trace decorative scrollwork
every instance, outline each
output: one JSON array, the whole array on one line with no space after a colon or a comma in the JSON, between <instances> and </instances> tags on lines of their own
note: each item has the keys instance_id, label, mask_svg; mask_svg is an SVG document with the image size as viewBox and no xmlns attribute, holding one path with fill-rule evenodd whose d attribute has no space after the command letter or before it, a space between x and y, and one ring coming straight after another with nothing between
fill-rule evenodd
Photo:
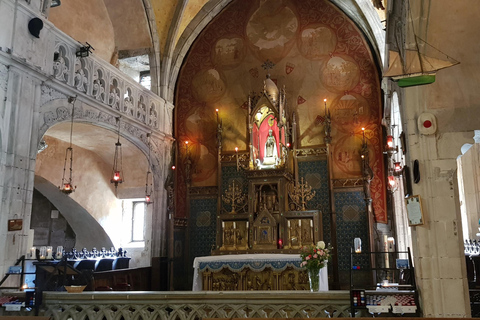
<instances>
[{"instance_id":1,"label":"decorative scrollwork","mask_svg":"<svg viewBox=\"0 0 480 320\"><path fill-rule=\"evenodd\" d=\"M125 93L124 99L124 103L123 112L127 114L128 115L133 117L134 113L134 106L132 94L132 90L128 87L127 86Z\"/></svg>"},{"instance_id":2,"label":"decorative scrollwork","mask_svg":"<svg viewBox=\"0 0 480 320\"><path fill-rule=\"evenodd\" d=\"M358 187L362 187L363 185L363 178L356 178L354 179L333 179L332 182L333 188L345 188Z\"/></svg>"},{"instance_id":3,"label":"decorative scrollwork","mask_svg":"<svg viewBox=\"0 0 480 320\"><path fill-rule=\"evenodd\" d=\"M147 114L145 100L143 95L140 95L137 108L137 112L136 116L137 120L138 120L144 123L146 122L146 112Z\"/></svg>"},{"instance_id":4,"label":"decorative scrollwork","mask_svg":"<svg viewBox=\"0 0 480 320\"><path fill-rule=\"evenodd\" d=\"M293 183L289 184L289 188L288 193L291 200L294 205L296 210L306 211L306 203L311 200L315 196L316 192L312 191L312 187L306 181L304 182L303 176L298 183L293 184Z\"/></svg>"},{"instance_id":5,"label":"decorative scrollwork","mask_svg":"<svg viewBox=\"0 0 480 320\"><path fill-rule=\"evenodd\" d=\"M111 81L110 86L109 98L108 102L110 106L116 110L120 111L120 94L119 83L117 79L113 78Z\"/></svg>"},{"instance_id":6,"label":"decorative scrollwork","mask_svg":"<svg viewBox=\"0 0 480 320\"><path fill-rule=\"evenodd\" d=\"M70 66L70 62L66 52L68 52L66 47L62 45L59 45L57 49L54 53L54 65L53 63L54 74L55 78L63 82L68 82L68 74Z\"/></svg>"},{"instance_id":7,"label":"decorative scrollwork","mask_svg":"<svg viewBox=\"0 0 480 320\"><path fill-rule=\"evenodd\" d=\"M235 180L233 180L232 184L228 186L228 188L222 196L222 199L224 203L230 205L231 209L230 214L236 214L236 208L239 207L244 206L246 196L242 191L242 190L238 184L238 182L236 186Z\"/></svg>"},{"instance_id":8,"label":"decorative scrollwork","mask_svg":"<svg viewBox=\"0 0 480 320\"><path fill-rule=\"evenodd\" d=\"M103 102L105 98L105 85L104 74L102 70L101 69L97 69L94 73L93 78L94 78L93 83L93 89L92 93L95 98L96 99Z\"/></svg>"},{"instance_id":9,"label":"decorative scrollwork","mask_svg":"<svg viewBox=\"0 0 480 320\"><path fill-rule=\"evenodd\" d=\"M350 309L348 292L317 294L308 297L300 292L296 297L296 292L283 293L269 292L270 299L262 299L265 295L254 291L232 292L225 291L221 296L214 295L200 299L196 293L177 293L171 295L147 294L138 292L138 296L133 292L129 294L130 299L122 301L120 297L113 300L95 294L92 301L92 294L88 295L90 301L83 297L88 293L76 294L76 301L69 296L49 292L44 299L45 310L43 315L58 319L70 319L74 320L87 319L119 319L123 317L133 319L154 320L182 320L210 318L329 318L350 317Z\"/></svg>"},{"instance_id":10,"label":"decorative scrollwork","mask_svg":"<svg viewBox=\"0 0 480 320\"><path fill-rule=\"evenodd\" d=\"M319 147L321 148L316 148L300 149L296 149L296 155L297 157L316 156L326 155L327 153L327 148L325 147Z\"/></svg>"},{"instance_id":11,"label":"decorative scrollwork","mask_svg":"<svg viewBox=\"0 0 480 320\"><path fill-rule=\"evenodd\" d=\"M82 92L87 92L89 73L86 67L86 60L82 58L76 57L75 62L75 68L74 85L76 89Z\"/></svg>"},{"instance_id":12,"label":"decorative scrollwork","mask_svg":"<svg viewBox=\"0 0 480 320\"><path fill-rule=\"evenodd\" d=\"M157 127L158 115L156 109L155 104L152 103L150 107L149 116L149 122L148 124L152 127L156 128Z\"/></svg>"}]
</instances>

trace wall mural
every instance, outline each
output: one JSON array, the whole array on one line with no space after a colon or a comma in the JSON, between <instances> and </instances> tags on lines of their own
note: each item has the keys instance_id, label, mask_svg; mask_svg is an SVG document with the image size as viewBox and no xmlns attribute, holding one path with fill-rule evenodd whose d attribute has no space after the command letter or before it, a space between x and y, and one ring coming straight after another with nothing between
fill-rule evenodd
<instances>
[{"instance_id":1,"label":"wall mural","mask_svg":"<svg viewBox=\"0 0 480 320\"><path fill-rule=\"evenodd\" d=\"M235 146L242 150L247 150L247 113L249 92L262 90L266 72L261 66L267 59L276 64L269 72L273 81L281 88L285 87L289 113L295 112L298 129L297 148L324 145L325 97L332 119L333 179L360 177L361 173L360 152L363 126L370 151L370 163L375 175L371 185L374 210L377 222L386 222L384 175L380 119L381 109L379 76L369 47L360 31L350 19L331 3L317 0L260 0L244 1L238 0L233 2L207 26L194 43L180 72L176 94L176 136L179 142L180 152L178 173L177 216L186 216L184 169L182 164L186 150L184 142L189 140L188 151L192 160L192 186L211 186L217 183L216 108L223 123L223 152L234 152Z\"/></svg>"}]
</instances>

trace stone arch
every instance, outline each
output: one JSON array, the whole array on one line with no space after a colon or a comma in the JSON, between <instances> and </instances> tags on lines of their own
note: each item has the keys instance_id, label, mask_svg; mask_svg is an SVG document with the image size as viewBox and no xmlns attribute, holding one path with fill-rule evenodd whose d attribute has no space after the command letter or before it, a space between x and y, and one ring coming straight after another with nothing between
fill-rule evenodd
<instances>
[{"instance_id":1,"label":"stone arch","mask_svg":"<svg viewBox=\"0 0 480 320\"><path fill-rule=\"evenodd\" d=\"M72 106L67 99L56 99L45 103L40 108L40 118L37 147L48 129L59 123L71 121ZM97 108L93 107L82 101L75 100L75 108L74 123L82 123L94 125L113 132L118 132L118 127L116 120L116 115L107 110L102 111ZM147 135L151 132L148 128L134 123L127 118L120 126L120 136L131 143L142 152L144 156L148 159L149 149L149 139ZM150 158L149 164L153 174L154 183L156 191L163 188L163 180L165 167L164 150L162 143L151 143ZM155 135L155 139L161 139L165 137Z\"/></svg>"},{"instance_id":2,"label":"stone arch","mask_svg":"<svg viewBox=\"0 0 480 320\"><path fill-rule=\"evenodd\" d=\"M175 57L163 71L162 76L168 89L163 96L167 101L173 101L174 97L174 90L178 79L178 75L184 60L194 41L206 26L229 4L235 0L210 0L199 12L192 20L185 29L175 46L170 45L170 51L164 55L168 57ZM384 52L379 48L384 48L385 44L385 34L380 19L373 6L369 0L351 0L347 1L341 0L335 0L331 2L345 13L349 18L357 24L371 44L373 45L375 56L381 64L384 60ZM169 41L175 41L175 37L170 37Z\"/></svg>"},{"instance_id":3,"label":"stone arch","mask_svg":"<svg viewBox=\"0 0 480 320\"><path fill-rule=\"evenodd\" d=\"M166 224L166 215L164 214L166 209L166 193L164 187L164 181L166 177L167 166L170 162L170 149L172 141L161 133L154 132L151 145L149 165L153 176L154 195L153 198L153 215L156 219L153 221L152 248L151 252L153 256L164 256L166 253L166 229L159 232L159 228L165 228ZM67 123L71 121L72 104L68 102L68 98L63 98L51 100L41 105L38 124L38 145L49 128L61 123ZM75 105L74 123L81 123L93 125L116 133L118 129L116 118L117 114L108 109L103 110L77 99ZM124 122L121 122L120 136L131 143L142 152L144 156L148 159L149 146L149 139L147 134L152 132L147 126L139 124L127 118Z\"/></svg>"},{"instance_id":4,"label":"stone arch","mask_svg":"<svg viewBox=\"0 0 480 320\"><path fill-rule=\"evenodd\" d=\"M65 197L63 193L57 187L47 180L39 176L35 176L34 184L36 189L44 196L61 212L72 228L76 235L76 247L83 248L83 247L90 248L102 246L108 248L113 246L111 239L100 225L85 209L72 199L69 197Z\"/></svg>"}]
</instances>

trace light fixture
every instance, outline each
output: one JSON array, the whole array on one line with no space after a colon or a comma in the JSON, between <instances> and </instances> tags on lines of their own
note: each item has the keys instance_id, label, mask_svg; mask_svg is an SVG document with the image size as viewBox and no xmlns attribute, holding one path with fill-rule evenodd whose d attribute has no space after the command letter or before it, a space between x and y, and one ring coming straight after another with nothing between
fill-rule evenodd
<instances>
[{"instance_id":1,"label":"light fixture","mask_svg":"<svg viewBox=\"0 0 480 320\"><path fill-rule=\"evenodd\" d=\"M397 184L395 176L391 175L389 175L388 178L388 187L390 190L390 191L394 192L396 190Z\"/></svg>"},{"instance_id":2,"label":"light fixture","mask_svg":"<svg viewBox=\"0 0 480 320\"><path fill-rule=\"evenodd\" d=\"M394 162L394 175L399 175L403 172L403 168L401 164L401 162Z\"/></svg>"},{"instance_id":3,"label":"light fixture","mask_svg":"<svg viewBox=\"0 0 480 320\"><path fill-rule=\"evenodd\" d=\"M387 137L387 148L392 149L393 147L393 136L389 135Z\"/></svg>"},{"instance_id":4,"label":"light fixture","mask_svg":"<svg viewBox=\"0 0 480 320\"><path fill-rule=\"evenodd\" d=\"M82 58L88 57L92 51L92 50L96 50L87 42L86 41L86 45L79 48L80 49L76 52L76 56Z\"/></svg>"},{"instance_id":5,"label":"light fixture","mask_svg":"<svg viewBox=\"0 0 480 320\"><path fill-rule=\"evenodd\" d=\"M61 0L52 0L51 3L50 7L52 7L50 8L56 7L61 5Z\"/></svg>"},{"instance_id":6,"label":"light fixture","mask_svg":"<svg viewBox=\"0 0 480 320\"><path fill-rule=\"evenodd\" d=\"M388 135L386 138L386 142L385 151L384 153L389 155L390 156L393 154L398 152L398 146L395 146L394 148L394 140L392 135Z\"/></svg>"},{"instance_id":7,"label":"light fixture","mask_svg":"<svg viewBox=\"0 0 480 320\"><path fill-rule=\"evenodd\" d=\"M122 146L119 140L120 136L120 117L117 117L116 120L118 124L118 132L117 141L115 144L115 149L114 160L113 164L112 177L110 181L112 183L114 183L115 187L115 193L117 190L118 184L123 182L122 174L122 150L121 146Z\"/></svg>"},{"instance_id":8,"label":"light fixture","mask_svg":"<svg viewBox=\"0 0 480 320\"><path fill-rule=\"evenodd\" d=\"M74 109L75 105L76 97L69 97L68 101L72 106L71 122L70 139L69 147L66 149L62 181L61 185L59 188L61 192L68 195L75 191L76 187L77 186L73 186L72 180L73 174L73 154L72 141L73 131ZM69 160L69 169L68 178L66 177L66 173L68 158Z\"/></svg>"},{"instance_id":9,"label":"light fixture","mask_svg":"<svg viewBox=\"0 0 480 320\"><path fill-rule=\"evenodd\" d=\"M147 135L148 139L149 137L148 146L148 167L146 177L145 197L145 201L147 205L153 203L151 196L153 192L153 188L152 186L153 182L151 180L153 179L152 174L150 170L151 162L151 135L149 132ZM150 190L149 187L149 181L150 183Z\"/></svg>"}]
</instances>

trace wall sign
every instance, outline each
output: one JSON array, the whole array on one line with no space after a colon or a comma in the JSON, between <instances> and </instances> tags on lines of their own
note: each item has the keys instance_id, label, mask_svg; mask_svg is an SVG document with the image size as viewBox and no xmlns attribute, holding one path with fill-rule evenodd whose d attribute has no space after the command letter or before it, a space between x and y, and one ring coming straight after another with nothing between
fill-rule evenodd
<instances>
[{"instance_id":1,"label":"wall sign","mask_svg":"<svg viewBox=\"0 0 480 320\"><path fill-rule=\"evenodd\" d=\"M23 219L11 219L9 220L8 221L8 231L17 231L22 230L23 223Z\"/></svg>"},{"instance_id":2,"label":"wall sign","mask_svg":"<svg viewBox=\"0 0 480 320\"><path fill-rule=\"evenodd\" d=\"M405 199L408 217L409 225L411 226L420 225L424 224L424 220L421 202L420 196L419 195L415 195Z\"/></svg>"}]
</instances>

